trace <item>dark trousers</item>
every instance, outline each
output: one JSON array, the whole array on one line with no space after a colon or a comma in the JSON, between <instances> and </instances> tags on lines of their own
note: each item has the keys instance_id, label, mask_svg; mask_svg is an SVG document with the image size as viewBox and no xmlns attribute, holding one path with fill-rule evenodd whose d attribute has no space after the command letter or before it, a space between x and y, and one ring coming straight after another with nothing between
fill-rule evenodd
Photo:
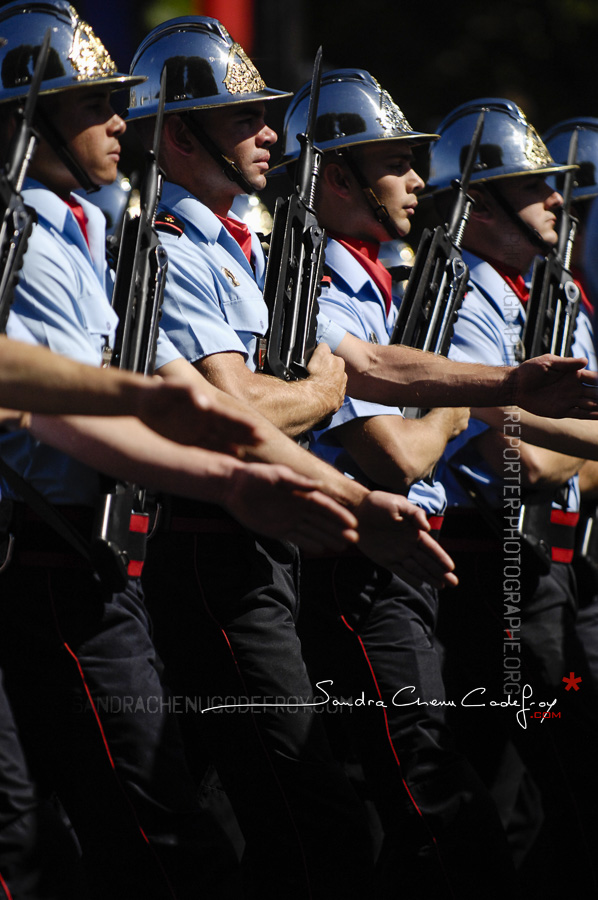
<instances>
[{"instance_id":1,"label":"dark trousers","mask_svg":"<svg viewBox=\"0 0 598 900\"><path fill-rule=\"evenodd\" d=\"M42 795L56 791L76 832L88 876L91 896L121 900L164 900L174 898L221 897L220 881L209 882L212 866L231 876L235 869L234 857L221 860L217 836L199 814L193 782L187 770L175 716L170 714L168 697L160 681L157 657L149 635L149 623L138 581L132 580L120 594L107 594L96 578L64 549L66 568L21 565L18 557L0 577L0 662L5 674L5 683L31 773ZM43 552L41 527L28 552ZM51 548L56 561L58 545Z\"/></svg>"},{"instance_id":2,"label":"dark trousers","mask_svg":"<svg viewBox=\"0 0 598 900\"><path fill-rule=\"evenodd\" d=\"M513 871L504 835L491 797L465 759L456 751L446 723L445 693L433 637L437 608L437 593L427 586L417 590L360 555L336 560L305 560L302 584L302 609L299 629L313 681L323 683L332 700L327 706L329 726L340 742L339 753L347 755L351 748L363 766L367 792L375 804L385 834L372 897L430 900L515 896Z\"/></svg>"},{"instance_id":3,"label":"dark trousers","mask_svg":"<svg viewBox=\"0 0 598 900\"><path fill-rule=\"evenodd\" d=\"M507 804L516 801L521 769L516 765L511 786L505 776L504 760L511 742L541 795L541 828L521 868L525 886L536 896L590 898L598 895L596 851L598 844L598 769L595 762L598 749L598 694L575 628L576 612L575 585L571 566L554 562L548 571L541 571L531 556L523 555L519 573L512 567L514 562L481 523L472 539L478 542L470 553L448 543L461 584L442 600L438 630L445 657L444 677L448 695L459 698L478 688L467 702L486 706L460 706L450 710L450 720L460 744L488 786ZM571 673L582 682L563 682ZM522 710L522 691L528 695Z\"/></svg>"},{"instance_id":4,"label":"dark trousers","mask_svg":"<svg viewBox=\"0 0 598 900\"><path fill-rule=\"evenodd\" d=\"M0 676L0 899L20 900L85 900L87 893L76 846L55 807L49 800L40 799L30 775L20 742L11 708L3 687L3 681Z\"/></svg>"},{"instance_id":5,"label":"dark trousers","mask_svg":"<svg viewBox=\"0 0 598 900\"><path fill-rule=\"evenodd\" d=\"M191 765L206 757L214 763L232 805L245 840L244 867L247 897L257 900L329 900L362 899L370 875L371 855L363 809L343 772L332 757L319 716L312 705L314 696L296 632L298 555L293 545L254 537L225 519L209 526L217 532L163 534L155 540L145 572L145 585L155 627L155 640L166 666L165 677L180 700L199 698L199 709L182 717ZM189 529L201 527L190 522Z\"/></svg>"}]
</instances>

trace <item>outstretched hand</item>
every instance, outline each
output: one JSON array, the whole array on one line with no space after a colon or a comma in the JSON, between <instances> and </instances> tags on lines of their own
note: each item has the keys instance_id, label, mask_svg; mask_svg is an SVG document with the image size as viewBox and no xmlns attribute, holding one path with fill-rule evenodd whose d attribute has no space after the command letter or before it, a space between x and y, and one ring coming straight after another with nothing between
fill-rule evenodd
<instances>
[{"instance_id":1,"label":"outstretched hand","mask_svg":"<svg viewBox=\"0 0 598 900\"><path fill-rule=\"evenodd\" d=\"M403 496L374 490L362 502L357 512L359 524L359 545L361 550L375 562L393 572L413 586L426 582L434 587L440 588L449 585L456 585L459 581L453 573L454 565L450 557L429 533L430 527L425 514L422 509L414 505Z\"/></svg>"},{"instance_id":2,"label":"outstretched hand","mask_svg":"<svg viewBox=\"0 0 598 900\"><path fill-rule=\"evenodd\" d=\"M571 418L598 419L598 373L594 373L584 368L589 361L584 358L562 358L549 353L524 362L509 374L508 379L512 385L512 403L538 415L554 418L573 417Z\"/></svg>"},{"instance_id":3,"label":"outstretched hand","mask_svg":"<svg viewBox=\"0 0 598 900\"><path fill-rule=\"evenodd\" d=\"M222 498L222 504L244 527L269 537L291 541L307 552L314 553L325 551L336 553L342 552L349 543L356 543L358 539L356 518L349 510L315 488L315 483L283 465L251 463L238 468L230 480L226 497Z\"/></svg>"},{"instance_id":4,"label":"outstretched hand","mask_svg":"<svg viewBox=\"0 0 598 900\"><path fill-rule=\"evenodd\" d=\"M148 381L148 390L142 393L138 417L148 426L160 434L178 443L200 447L208 450L235 455L243 455L241 448L258 445L260 438L254 417L214 396L207 397L197 386L174 379L155 378Z\"/></svg>"}]
</instances>

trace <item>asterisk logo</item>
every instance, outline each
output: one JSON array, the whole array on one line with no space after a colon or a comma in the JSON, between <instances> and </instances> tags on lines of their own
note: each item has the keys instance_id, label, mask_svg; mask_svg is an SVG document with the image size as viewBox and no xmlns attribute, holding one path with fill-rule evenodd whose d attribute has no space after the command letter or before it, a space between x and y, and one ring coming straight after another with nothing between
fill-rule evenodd
<instances>
[{"instance_id":1,"label":"asterisk logo","mask_svg":"<svg viewBox=\"0 0 598 900\"><path fill-rule=\"evenodd\" d=\"M575 677L574 672L570 672L568 677L564 677L562 680L566 685L566 691L568 691L572 688L576 691L580 690L578 685L582 682L582 677Z\"/></svg>"}]
</instances>

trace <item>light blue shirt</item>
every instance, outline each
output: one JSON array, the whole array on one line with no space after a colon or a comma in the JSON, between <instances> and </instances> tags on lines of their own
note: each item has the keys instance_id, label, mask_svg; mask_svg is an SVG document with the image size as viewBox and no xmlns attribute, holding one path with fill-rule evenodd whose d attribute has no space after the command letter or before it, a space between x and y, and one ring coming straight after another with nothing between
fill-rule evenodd
<instances>
[{"instance_id":1,"label":"light blue shirt","mask_svg":"<svg viewBox=\"0 0 598 900\"><path fill-rule=\"evenodd\" d=\"M257 341L266 334L268 326L268 310L262 295L265 273L265 260L259 239L252 233L252 266L237 243L213 212L182 187L166 182L163 189L160 211L170 213L182 222L184 230L181 236L161 231L160 238L167 251L169 262L161 325L181 355L192 363L212 354L224 352L239 352L250 369L255 370ZM346 333L325 321L318 330L318 340L326 340L334 350ZM156 368L164 363L159 355Z\"/></svg>"},{"instance_id":2,"label":"light blue shirt","mask_svg":"<svg viewBox=\"0 0 598 900\"><path fill-rule=\"evenodd\" d=\"M469 284L455 326L449 357L459 361L497 366L516 365L525 319L525 311L519 299L499 273L489 263L465 251L463 257L470 270ZM449 506L470 507L476 505L455 479L450 465L452 457L459 454L455 464L477 482L483 495L493 507L503 508L503 481L490 467L470 442L488 428L485 424L472 418L467 429L448 445L438 469L438 477L444 482ZM568 485L566 510L577 511L579 507L578 478L574 477ZM507 436L516 438L516 431L510 430Z\"/></svg>"},{"instance_id":3,"label":"light blue shirt","mask_svg":"<svg viewBox=\"0 0 598 900\"><path fill-rule=\"evenodd\" d=\"M331 278L331 283L323 288L320 298L320 312L344 330L365 341L385 345L389 343L398 309L393 304L387 316L386 304L381 292L366 270L353 255L337 241L329 238L326 250L326 266ZM348 475L369 486L370 480L351 458L338 441L334 430L339 426L354 419L385 415L402 416L401 410L394 406L359 400L346 396L343 405L333 418L330 426L325 430L315 433L311 446L313 451ZM430 514L442 513L445 506L445 493L439 481L431 482L419 481L411 487L407 497Z\"/></svg>"}]
</instances>

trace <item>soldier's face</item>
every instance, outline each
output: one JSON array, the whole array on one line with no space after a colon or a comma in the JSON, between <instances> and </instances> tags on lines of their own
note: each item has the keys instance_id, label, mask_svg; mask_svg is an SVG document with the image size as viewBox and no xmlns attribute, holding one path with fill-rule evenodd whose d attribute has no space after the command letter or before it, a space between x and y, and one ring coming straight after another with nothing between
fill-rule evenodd
<instances>
[{"instance_id":1,"label":"soldier's face","mask_svg":"<svg viewBox=\"0 0 598 900\"><path fill-rule=\"evenodd\" d=\"M400 235L405 237L411 229L413 215L417 206L417 194L424 186L424 182L412 167L413 161L412 151L408 144L401 141L394 141L386 143L374 144L368 147L361 148L356 157L366 179L381 203L385 205ZM388 240L388 235L381 225L381 232L374 236L379 240Z\"/></svg>"},{"instance_id":2,"label":"soldier's face","mask_svg":"<svg viewBox=\"0 0 598 900\"><path fill-rule=\"evenodd\" d=\"M66 92L48 101L47 112L77 160L94 182L100 185L111 184L116 178L120 154L119 138L126 129L125 123L112 109L109 90L101 87L89 87ZM74 177L46 143L41 142L32 165L32 174L59 194L64 195L79 187Z\"/></svg>"},{"instance_id":3,"label":"soldier's face","mask_svg":"<svg viewBox=\"0 0 598 900\"><path fill-rule=\"evenodd\" d=\"M234 161L239 167L245 177L256 190L262 190L266 184L266 174L269 170L270 148L276 143L277 133L265 123L265 104L260 101L205 111L203 123L206 130L223 154Z\"/></svg>"},{"instance_id":4,"label":"soldier's face","mask_svg":"<svg viewBox=\"0 0 598 900\"><path fill-rule=\"evenodd\" d=\"M504 180L500 187L502 194L523 221L538 232L546 244L553 246L557 243L558 237L555 227L557 220L557 213L562 205L562 196L547 185L544 177L532 175L530 176L520 176Z\"/></svg>"}]
</instances>

